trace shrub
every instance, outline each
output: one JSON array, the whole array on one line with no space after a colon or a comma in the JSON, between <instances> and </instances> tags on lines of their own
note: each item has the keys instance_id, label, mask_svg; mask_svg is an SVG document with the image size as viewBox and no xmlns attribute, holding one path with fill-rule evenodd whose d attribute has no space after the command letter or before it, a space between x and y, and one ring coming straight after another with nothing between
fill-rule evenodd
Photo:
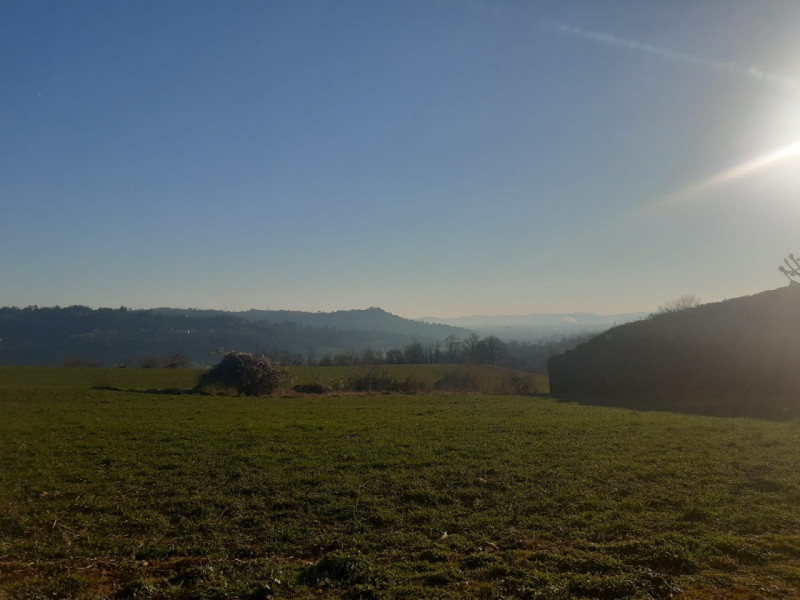
<instances>
[{"instance_id":1,"label":"shrub","mask_svg":"<svg viewBox=\"0 0 800 600\"><path fill-rule=\"evenodd\" d=\"M148 354L138 358L134 361L134 365L139 368L147 369L156 368L160 368L162 364L162 357L157 354Z\"/></svg>"},{"instance_id":2,"label":"shrub","mask_svg":"<svg viewBox=\"0 0 800 600\"><path fill-rule=\"evenodd\" d=\"M385 391L403 391L403 383L386 372L380 372L375 369L370 369L359 376L352 377L347 381L346 386L350 390L362 392Z\"/></svg>"},{"instance_id":3,"label":"shrub","mask_svg":"<svg viewBox=\"0 0 800 600\"><path fill-rule=\"evenodd\" d=\"M344 389L361 392L395 392L413 394L427 391L430 387L425 382L416 378L413 374L409 374L404 380L400 380L389 373L385 371L380 371L374 368L371 368L358 375L352 377L347 380L344 385Z\"/></svg>"},{"instance_id":4,"label":"shrub","mask_svg":"<svg viewBox=\"0 0 800 600\"><path fill-rule=\"evenodd\" d=\"M191 365L191 359L184 353L179 351L177 352L173 352L163 355L162 360L162 364L163 368L180 369L189 368Z\"/></svg>"},{"instance_id":5,"label":"shrub","mask_svg":"<svg viewBox=\"0 0 800 600\"><path fill-rule=\"evenodd\" d=\"M655 313L650 317L660 314L673 313L688 310L699 306L703 303L698 297L692 294L687 294L659 306L656 313Z\"/></svg>"},{"instance_id":6,"label":"shrub","mask_svg":"<svg viewBox=\"0 0 800 600\"><path fill-rule=\"evenodd\" d=\"M430 385L424 381L417 378L412 374L409 374L405 380L401 383L401 390L405 393L411 394L424 393L430 390Z\"/></svg>"},{"instance_id":7,"label":"shrub","mask_svg":"<svg viewBox=\"0 0 800 600\"><path fill-rule=\"evenodd\" d=\"M235 389L239 394L251 396L268 395L291 381L292 375L288 370L273 366L268 356L237 352L232 352L223 357L220 363L202 375L198 384L198 389L217 388Z\"/></svg>"},{"instance_id":8,"label":"shrub","mask_svg":"<svg viewBox=\"0 0 800 600\"><path fill-rule=\"evenodd\" d=\"M300 393L311 394L324 394L332 390L322 384L317 382L313 382L315 383L299 384L294 386L293 390Z\"/></svg>"},{"instance_id":9,"label":"shrub","mask_svg":"<svg viewBox=\"0 0 800 600\"><path fill-rule=\"evenodd\" d=\"M456 392L466 393L479 391L480 387L476 379L471 373L460 370L446 370L444 376L434 384L435 389L439 391Z\"/></svg>"},{"instance_id":10,"label":"shrub","mask_svg":"<svg viewBox=\"0 0 800 600\"><path fill-rule=\"evenodd\" d=\"M497 387L496 392L502 394L506 394L525 395L533 393L534 387L534 383L532 377L524 377L516 374L508 378L501 381Z\"/></svg>"}]
</instances>

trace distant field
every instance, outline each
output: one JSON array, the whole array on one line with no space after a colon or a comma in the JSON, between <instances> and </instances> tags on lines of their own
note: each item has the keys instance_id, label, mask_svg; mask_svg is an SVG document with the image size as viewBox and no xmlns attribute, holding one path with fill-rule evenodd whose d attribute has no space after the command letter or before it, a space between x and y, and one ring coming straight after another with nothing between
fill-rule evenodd
<instances>
[{"instance_id":1,"label":"distant field","mask_svg":"<svg viewBox=\"0 0 800 600\"><path fill-rule=\"evenodd\" d=\"M550 391L546 376L489 365L380 365L375 366L311 367L301 366L290 369L296 374L298 383L309 383L313 382L330 383L345 380L349 377L358 376L372 370L381 373L386 373L395 379L402 380L411 377L432 387L448 373L466 374L475 380L481 393L497 393L503 391L505 386L515 376L530 382L532 391L543 393Z\"/></svg>"},{"instance_id":2,"label":"distant field","mask_svg":"<svg viewBox=\"0 0 800 600\"><path fill-rule=\"evenodd\" d=\"M113 369L2 369L0 382L0 598L149 598L153 599L374 598L776 598L797 597L800 578L800 423L689 416L575 405L540 397L443 395L269 398L177 395L90 389L99 385L128 389L191 387L198 372Z\"/></svg>"},{"instance_id":3,"label":"distant field","mask_svg":"<svg viewBox=\"0 0 800 600\"><path fill-rule=\"evenodd\" d=\"M202 369L140 369L94 368L28 367L0 367L0 385L17 385L89 387L109 386L124 389L192 388L196 383ZM296 375L296 383L307 383L318 382L328 385L344 382L349 378L361 376L371 371L388 374L392 377L401 381L411 377L431 387L449 371L468 375L474 379L482 393L498 393L515 376L530 383L531 391L545 394L549 389L546 376L489 365L380 365L372 367L367 366L295 367L289 369Z\"/></svg>"}]
</instances>

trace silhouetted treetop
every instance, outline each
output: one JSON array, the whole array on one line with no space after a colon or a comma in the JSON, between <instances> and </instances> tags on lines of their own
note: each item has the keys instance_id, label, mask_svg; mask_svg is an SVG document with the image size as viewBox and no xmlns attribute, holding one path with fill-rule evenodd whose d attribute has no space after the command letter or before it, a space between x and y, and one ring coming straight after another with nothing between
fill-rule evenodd
<instances>
[{"instance_id":1,"label":"silhouetted treetop","mask_svg":"<svg viewBox=\"0 0 800 600\"><path fill-rule=\"evenodd\" d=\"M789 280L791 285L800 283L800 261L791 253L783 260L787 267L781 266L779 267L779 271L783 273Z\"/></svg>"}]
</instances>

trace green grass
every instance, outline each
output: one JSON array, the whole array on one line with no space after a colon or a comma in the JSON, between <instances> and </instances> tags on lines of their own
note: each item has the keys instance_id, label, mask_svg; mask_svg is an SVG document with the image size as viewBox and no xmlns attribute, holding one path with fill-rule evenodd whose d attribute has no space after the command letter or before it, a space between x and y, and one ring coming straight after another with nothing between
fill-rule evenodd
<instances>
[{"instance_id":1,"label":"green grass","mask_svg":"<svg viewBox=\"0 0 800 600\"><path fill-rule=\"evenodd\" d=\"M103 386L111 386L126 389L193 388L202 370L194 369L136 369L114 368L75 368L53 367L8 367L0 366L0 388L6 389L12 387L76 389Z\"/></svg>"},{"instance_id":2,"label":"green grass","mask_svg":"<svg viewBox=\"0 0 800 600\"><path fill-rule=\"evenodd\" d=\"M0 369L0 598L206 598L660 598L791 598L800 587L800 423L689 416L575 405L539 397L442 395L272 398L154 394L93 389L98 384L122 388L190 387L197 372L78 369L6 369Z\"/></svg>"},{"instance_id":3,"label":"green grass","mask_svg":"<svg viewBox=\"0 0 800 600\"><path fill-rule=\"evenodd\" d=\"M540 393L550 391L546 376L489 365L379 365L377 366L332 366L328 367L308 366L291 367L291 370L295 373L298 383L310 383L317 382L328 385L334 385L339 382L345 382L348 378L362 375L372 370L378 373L385 373L394 379L401 381L411 378L431 388L448 373L455 373L467 375L475 381L481 393L503 393L512 379L516 377L529 383L531 390Z\"/></svg>"},{"instance_id":4,"label":"green grass","mask_svg":"<svg viewBox=\"0 0 800 600\"><path fill-rule=\"evenodd\" d=\"M122 389L188 389L194 387L202 370L198 369L131 369L107 368L20 367L0 367L0 386L66 387L79 388L104 387L114 387ZM404 381L409 377L431 388L448 373L466 374L475 380L481 393L502 393L514 377L528 383L532 391L545 394L549 389L546 376L489 365L381 365L371 366L290 367L297 383L303 384L316 382L335 387L353 377L359 377L371 371L387 374L398 381Z\"/></svg>"}]
</instances>

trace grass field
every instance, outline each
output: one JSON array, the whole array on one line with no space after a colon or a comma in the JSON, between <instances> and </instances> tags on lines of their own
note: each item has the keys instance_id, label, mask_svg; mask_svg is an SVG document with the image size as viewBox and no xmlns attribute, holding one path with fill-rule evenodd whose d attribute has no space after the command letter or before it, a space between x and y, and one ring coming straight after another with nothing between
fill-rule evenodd
<instances>
[{"instance_id":1,"label":"grass field","mask_svg":"<svg viewBox=\"0 0 800 600\"><path fill-rule=\"evenodd\" d=\"M299 383L319 382L334 385L338 382L346 382L348 378L360 376L371 371L381 374L385 373L390 377L399 381L403 381L410 378L419 382L425 386L432 387L448 374L465 375L475 382L480 393L503 393L507 391L510 383L515 377L527 383L531 391L541 393L549 392L549 385L546 376L489 365L397 365L324 367L310 366L291 367Z\"/></svg>"},{"instance_id":2,"label":"grass field","mask_svg":"<svg viewBox=\"0 0 800 600\"><path fill-rule=\"evenodd\" d=\"M263 398L159 394L91 388L102 386L132 389L191 387L198 373L190 371L0 368L0 598L151 598L155 599L294 598L781 598L797 596L800 582L800 423L689 416L575 405L541 397L444 395Z\"/></svg>"},{"instance_id":3,"label":"grass field","mask_svg":"<svg viewBox=\"0 0 800 600\"><path fill-rule=\"evenodd\" d=\"M544 393L549 391L547 376L488 365L381 365L377 366L306 366L290 367L297 384L320 383L336 387L351 378L358 377L370 372L385 374L401 382L409 378L431 387L448 373L464 374L473 379L481 393L496 393L502 391L514 377L524 380L533 392ZM197 369L142 369L31 367L0 367L0 386L27 385L76 388L113 387L124 389L188 389L194 387L201 371Z\"/></svg>"}]
</instances>

